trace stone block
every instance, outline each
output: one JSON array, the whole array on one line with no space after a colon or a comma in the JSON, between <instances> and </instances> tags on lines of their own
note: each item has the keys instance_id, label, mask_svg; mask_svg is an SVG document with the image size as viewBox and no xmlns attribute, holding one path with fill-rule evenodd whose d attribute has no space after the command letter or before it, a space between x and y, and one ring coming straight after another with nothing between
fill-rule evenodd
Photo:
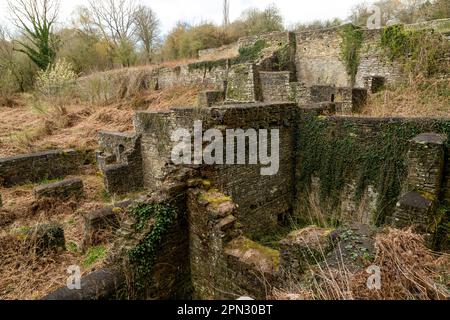
<instances>
[{"instance_id":1,"label":"stone block","mask_svg":"<svg viewBox=\"0 0 450 320\"><path fill-rule=\"evenodd\" d=\"M83 195L83 183L81 179L76 178L74 179L69 179L62 181L43 185L36 187L33 191L34 195L36 199L49 198L53 198L63 200L71 198L80 199Z\"/></svg>"},{"instance_id":2,"label":"stone block","mask_svg":"<svg viewBox=\"0 0 450 320\"><path fill-rule=\"evenodd\" d=\"M403 191L406 193L412 191L426 192L434 196L438 196L442 186L442 180L445 162L445 147L444 145L447 140L447 136L442 134L432 133L424 133L417 136L410 141L410 149L407 156L408 175L406 181L406 186Z\"/></svg>"},{"instance_id":3,"label":"stone block","mask_svg":"<svg viewBox=\"0 0 450 320\"><path fill-rule=\"evenodd\" d=\"M409 192L402 197L397 204L397 207L393 219L392 223L394 227L401 228L412 226L416 227L416 231L427 232L430 224L434 209L434 203L433 199L428 199L423 195L417 192Z\"/></svg>"},{"instance_id":4,"label":"stone block","mask_svg":"<svg viewBox=\"0 0 450 320\"><path fill-rule=\"evenodd\" d=\"M116 230L120 228L120 213L126 208L133 204L130 200L119 204L113 207L109 207L89 213L83 215L84 228L83 231L83 243L82 247L85 249L90 246L98 244L107 233Z\"/></svg>"},{"instance_id":5,"label":"stone block","mask_svg":"<svg viewBox=\"0 0 450 320\"><path fill-rule=\"evenodd\" d=\"M281 268L283 273L295 276L299 275L308 270L309 266L316 264L324 260L327 254L332 248L333 241L331 236L332 230L320 228L316 226L312 226L307 228L291 232L285 239L280 241Z\"/></svg>"},{"instance_id":6,"label":"stone block","mask_svg":"<svg viewBox=\"0 0 450 320\"><path fill-rule=\"evenodd\" d=\"M54 251L65 250L65 241L64 230L62 226L55 223L47 224L40 225L28 232L26 239L27 244L29 245L30 249L35 249L36 253L40 254L44 253L48 251Z\"/></svg>"},{"instance_id":7,"label":"stone block","mask_svg":"<svg viewBox=\"0 0 450 320\"><path fill-rule=\"evenodd\" d=\"M8 187L28 183L35 183L47 179L52 179L61 178L73 173L77 170L82 160L79 154L74 150L54 150L37 153L4 158L0 158L0 183L4 186Z\"/></svg>"}]
</instances>

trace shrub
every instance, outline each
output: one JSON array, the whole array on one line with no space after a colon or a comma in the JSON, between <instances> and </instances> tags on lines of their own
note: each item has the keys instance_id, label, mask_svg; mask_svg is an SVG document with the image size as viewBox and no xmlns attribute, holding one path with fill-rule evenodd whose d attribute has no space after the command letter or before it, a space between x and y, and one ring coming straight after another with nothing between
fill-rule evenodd
<instances>
[{"instance_id":1,"label":"shrub","mask_svg":"<svg viewBox=\"0 0 450 320\"><path fill-rule=\"evenodd\" d=\"M64 60L58 60L55 64L50 66L44 71L38 72L36 79L35 85L35 89L41 94L47 97L58 96L69 87L72 85L76 78L76 74L73 70L73 66L69 63Z\"/></svg>"}]
</instances>

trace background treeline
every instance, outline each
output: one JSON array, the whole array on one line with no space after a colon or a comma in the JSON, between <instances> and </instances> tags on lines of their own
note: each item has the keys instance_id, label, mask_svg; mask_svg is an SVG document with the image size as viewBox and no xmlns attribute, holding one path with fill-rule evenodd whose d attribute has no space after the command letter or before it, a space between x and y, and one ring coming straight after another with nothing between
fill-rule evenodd
<instances>
[{"instance_id":1,"label":"background treeline","mask_svg":"<svg viewBox=\"0 0 450 320\"><path fill-rule=\"evenodd\" d=\"M25 91L33 87L37 77L42 76L42 72L47 72L46 82L51 83L50 75L57 73L49 70L59 61L65 61L58 66L58 70L65 72L65 76L73 74L78 76L114 68L148 64L177 59L195 58L201 49L217 47L235 42L240 37L268 32L285 30L284 20L278 8L272 5L263 10L251 9L244 12L238 19L226 26L220 26L210 22L204 22L194 25L181 21L166 35L162 37L157 14L150 7L142 5L136 0L89 0L88 5L75 9L70 22L62 27L58 0L9 0L9 11L13 28L0 27L0 95L6 95L12 92ZM450 17L450 0L383 0L376 3L381 9L383 14L382 23L386 24L393 22L410 23ZM371 14L369 3L354 7L347 21L336 19L328 21L317 21L307 24L298 24L287 28L296 31L331 27L350 21L358 25L364 25Z\"/></svg>"}]
</instances>

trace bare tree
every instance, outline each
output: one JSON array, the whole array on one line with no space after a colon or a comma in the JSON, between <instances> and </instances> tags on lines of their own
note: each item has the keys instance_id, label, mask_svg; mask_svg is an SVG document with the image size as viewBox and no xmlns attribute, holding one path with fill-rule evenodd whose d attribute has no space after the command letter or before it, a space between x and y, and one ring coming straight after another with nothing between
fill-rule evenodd
<instances>
[{"instance_id":1,"label":"bare tree","mask_svg":"<svg viewBox=\"0 0 450 320\"><path fill-rule=\"evenodd\" d=\"M19 48L14 49L25 54L41 69L46 69L54 60L56 56L57 41L53 31L53 27L58 17L60 4L58 0L9 0L8 3L10 13L12 16L12 20L15 25L21 32L23 39L14 41L19 44Z\"/></svg>"},{"instance_id":2,"label":"bare tree","mask_svg":"<svg viewBox=\"0 0 450 320\"><path fill-rule=\"evenodd\" d=\"M142 45L145 52L147 62L151 63L153 51L157 39L159 35L159 21L156 16L154 12L151 8L144 6L139 6L136 11L134 16L135 28L135 34L138 40Z\"/></svg>"},{"instance_id":3,"label":"bare tree","mask_svg":"<svg viewBox=\"0 0 450 320\"><path fill-rule=\"evenodd\" d=\"M19 56L23 54L14 51L13 45L11 41L11 36L8 30L0 25L0 72L4 78L6 72L12 76L14 83L9 83L9 87L17 87L18 90L22 92L25 91L26 87L31 83L32 73L31 61L24 61L25 56Z\"/></svg>"},{"instance_id":4,"label":"bare tree","mask_svg":"<svg viewBox=\"0 0 450 320\"><path fill-rule=\"evenodd\" d=\"M131 40L135 33L134 17L138 8L134 0L89 0L90 21L106 40L111 41L111 44L116 47L120 45L121 42L127 42Z\"/></svg>"}]
</instances>

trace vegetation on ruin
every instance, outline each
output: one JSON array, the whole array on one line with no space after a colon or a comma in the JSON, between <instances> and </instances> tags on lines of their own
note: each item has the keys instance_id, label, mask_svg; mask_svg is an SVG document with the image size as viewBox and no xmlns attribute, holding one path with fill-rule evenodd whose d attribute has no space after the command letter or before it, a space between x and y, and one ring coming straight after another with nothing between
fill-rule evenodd
<instances>
[{"instance_id":1,"label":"vegetation on ruin","mask_svg":"<svg viewBox=\"0 0 450 320\"><path fill-rule=\"evenodd\" d=\"M177 215L177 211L173 206L164 203L160 204L152 204L140 203L131 210L131 214L136 218L136 231L142 231L149 230L140 243L135 247L131 249L128 253L130 263L133 268L133 274L136 284L138 290L145 289L145 280L151 275L156 258L157 250L164 236L173 224Z\"/></svg>"},{"instance_id":2,"label":"vegetation on ruin","mask_svg":"<svg viewBox=\"0 0 450 320\"><path fill-rule=\"evenodd\" d=\"M299 159L302 166L297 169L298 175L297 192L303 195L304 201L308 201L307 193L310 189L313 175L320 179L320 198L322 205L330 212L338 212L339 200L346 184L356 182L355 201L359 202L368 185L374 186L379 195L379 200L374 216L376 225L382 225L393 211L401 191L401 185L406 173L405 159L409 148L409 141L420 133L431 131L439 133L450 134L450 121L440 120L432 120L426 121L422 124L407 122L401 124L393 122L379 122L377 133L361 135L361 130L357 123L349 119L334 119L337 123L331 130L329 120L319 118L314 115L305 115L305 126L299 127ZM435 229L442 221L430 221L430 228ZM336 215L332 224L337 225L342 222Z\"/></svg>"},{"instance_id":3,"label":"vegetation on ruin","mask_svg":"<svg viewBox=\"0 0 450 320\"><path fill-rule=\"evenodd\" d=\"M442 58L449 52L450 48L448 41L443 41L443 36L439 33L432 30L425 29L421 30L408 29L403 25L395 25L386 27L382 30L381 39L381 47L384 48L388 56L391 60L395 60L401 62L406 71L415 74L422 74L428 77L435 75L436 73L448 71L448 63L443 62Z\"/></svg>"},{"instance_id":4,"label":"vegetation on ruin","mask_svg":"<svg viewBox=\"0 0 450 320\"><path fill-rule=\"evenodd\" d=\"M427 246L423 236L415 234L410 230L400 230L387 228L375 236L375 255L365 266L354 271L350 271L345 265L331 266L324 263L320 266L313 262L309 267L309 271L300 279L290 276L283 287L275 286L272 298L279 300L447 300L449 296L448 283L450 259L448 255L439 255L431 251ZM366 268L370 265L375 265L380 267L382 274L382 285L380 290L367 290L367 275Z\"/></svg>"},{"instance_id":5,"label":"vegetation on ruin","mask_svg":"<svg viewBox=\"0 0 450 320\"><path fill-rule=\"evenodd\" d=\"M351 24L346 24L340 31L342 39L341 48L341 58L345 64L348 75L350 76L352 85L355 83L357 73L360 62L360 51L362 47L363 43L363 31L358 27L356 27Z\"/></svg>"}]
</instances>

